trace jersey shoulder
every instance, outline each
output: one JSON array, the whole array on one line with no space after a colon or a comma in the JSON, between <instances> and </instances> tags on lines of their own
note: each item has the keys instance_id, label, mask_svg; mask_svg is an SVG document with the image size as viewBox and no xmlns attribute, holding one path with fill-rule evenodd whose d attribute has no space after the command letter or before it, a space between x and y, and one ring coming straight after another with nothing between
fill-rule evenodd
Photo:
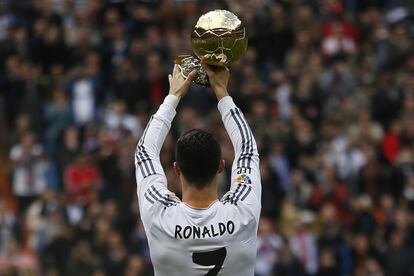
<instances>
[{"instance_id":1,"label":"jersey shoulder","mask_svg":"<svg viewBox=\"0 0 414 276\"><path fill-rule=\"evenodd\" d=\"M220 202L226 207L232 207L237 210L243 215L249 217L254 217L257 222L260 216L261 203L257 196L251 184L237 184L233 189L229 191L221 198Z\"/></svg>"},{"instance_id":2,"label":"jersey shoulder","mask_svg":"<svg viewBox=\"0 0 414 276\"><path fill-rule=\"evenodd\" d=\"M237 205L245 201L252 192L252 185L248 184L238 184L235 188L229 191L224 195L220 201L225 205L228 204Z\"/></svg>"},{"instance_id":3,"label":"jersey shoulder","mask_svg":"<svg viewBox=\"0 0 414 276\"><path fill-rule=\"evenodd\" d=\"M159 187L158 185L150 184L147 188L144 193L144 197L147 202L153 207L160 207L164 209L168 208L169 207L176 206L180 203L180 199L173 193L164 187Z\"/></svg>"}]
</instances>

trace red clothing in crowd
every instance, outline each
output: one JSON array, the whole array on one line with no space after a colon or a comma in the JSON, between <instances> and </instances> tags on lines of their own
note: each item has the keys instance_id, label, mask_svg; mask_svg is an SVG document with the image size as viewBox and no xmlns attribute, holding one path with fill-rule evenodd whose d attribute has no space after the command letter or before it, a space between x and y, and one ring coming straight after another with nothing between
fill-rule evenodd
<instances>
[{"instance_id":1,"label":"red clothing in crowd","mask_svg":"<svg viewBox=\"0 0 414 276\"><path fill-rule=\"evenodd\" d=\"M66 169L64 184L65 183L66 196L68 197L68 201L73 203L75 202L84 204L90 201L93 197L99 185L100 181L100 177L99 172L97 167L93 165L88 165L82 166L75 163L71 165Z\"/></svg>"},{"instance_id":2,"label":"red clothing in crowd","mask_svg":"<svg viewBox=\"0 0 414 276\"><path fill-rule=\"evenodd\" d=\"M150 96L153 106L155 106L159 105L162 101L163 97L163 93L160 74L155 74L151 80L150 85Z\"/></svg>"},{"instance_id":3,"label":"red clothing in crowd","mask_svg":"<svg viewBox=\"0 0 414 276\"><path fill-rule=\"evenodd\" d=\"M327 22L323 23L322 28L322 35L323 37L327 37L331 36L335 34L335 29L339 27L342 34L346 37L347 37L351 38L354 42L358 42L358 33L355 27L349 22L345 20L337 20L339 21Z\"/></svg>"},{"instance_id":4,"label":"red clothing in crowd","mask_svg":"<svg viewBox=\"0 0 414 276\"><path fill-rule=\"evenodd\" d=\"M336 17L336 20L331 20L325 21L322 25L322 37L328 37L334 35L337 31L335 29L339 27L341 32L344 36L352 39L353 41L358 42L358 32L356 27L350 22L346 20L345 15L346 10L343 4L339 1L332 1L331 3L327 2L325 4L326 6L324 7L327 13L332 17L332 16Z\"/></svg>"},{"instance_id":5,"label":"red clothing in crowd","mask_svg":"<svg viewBox=\"0 0 414 276\"><path fill-rule=\"evenodd\" d=\"M401 147L399 138L398 137L395 133L390 132L388 133L387 133L381 145L382 151L386 159L391 163L393 163L396 159L397 158L400 151L400 147Z\"/></svg>"}]
</instances>

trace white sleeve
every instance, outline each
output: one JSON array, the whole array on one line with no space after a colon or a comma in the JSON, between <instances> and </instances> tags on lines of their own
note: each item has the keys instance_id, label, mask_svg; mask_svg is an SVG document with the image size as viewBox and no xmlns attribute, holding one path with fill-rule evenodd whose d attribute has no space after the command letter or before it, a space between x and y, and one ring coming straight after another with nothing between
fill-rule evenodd
<instances>
[{"instance_id":1,"label":"white sleeve","mask_svg":"<svg viewBox=\"0 0 414 276\"><path fill-rule=\"evenodd\" d=\"M176 204L178 198L171 192L167 190L167 180L160 161L160 152L165 139L170 129L172 121L176 114L175 105L171 103L171 96L167 96L166 100L159 108L157 112L153 115L148 123L146 128L138 143L135 154L136 179L137 183L137 193L141 216L145 224L151 224L150 220L153 213L163 207L168 207Z\"/></svg>"},{"instance_id":2,"label":"white sleeve","mask_svg":"<svg viewBox=\"0 0 414 276\"><path fill-rule=\"evenodd\" d=\"M256 195L256 198L260 205L261 197L261 181L259 165L259 156L256 142L249 126L246 121L244 116L240 109L235 104L233 100L230 96L223 97L218 104L218 108L221 114L224 125L231 140L235 151L235 156L232 167L231 180L231 192L230 201L244 200L249 194L251 192ZM238 185L240 184L247 184L245 185Z\"/></svg>"}]
</instances>

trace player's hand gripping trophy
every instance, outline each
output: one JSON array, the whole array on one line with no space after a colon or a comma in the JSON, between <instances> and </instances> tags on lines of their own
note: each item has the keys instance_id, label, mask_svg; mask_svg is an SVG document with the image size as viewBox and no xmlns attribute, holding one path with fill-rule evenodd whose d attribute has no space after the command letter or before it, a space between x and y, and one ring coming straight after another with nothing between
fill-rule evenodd
<instances>
[{"instance_id":1,"label":"player's hand gripping trophy","mask_svg":"<svg viewBox=\"0 0 414 276\"><path fill-rule=\"evenodd\" d=\"M175 62L180 67L182 75L185 79L196 68L197 73L194 79L195 83L205 86L210 86L207 73L200 63L200 58L207 64L213 66L227 67L243 56L247 48L247 38L245 29L238 17L232 13L226 10L213 10L201 16L196 24L191 36L192 46L194 52L199 59L189 55L183 55L178 57Z\"/></svg>"}]
</instances>

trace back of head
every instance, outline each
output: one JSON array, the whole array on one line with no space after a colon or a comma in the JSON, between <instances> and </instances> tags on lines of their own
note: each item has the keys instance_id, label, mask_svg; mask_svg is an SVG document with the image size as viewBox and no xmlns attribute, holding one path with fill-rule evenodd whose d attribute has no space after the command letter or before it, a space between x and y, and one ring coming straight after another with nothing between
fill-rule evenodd
<instances>
[{"instance_id":1,"label":"back of head","mask_svg":"<svg viewBox=\"0 0 414 276\"><path fill-rule=\"evenodd\" d=\"M199 189L203 188L211 182L218 170L221 157L221 149L219 144L213 135L200 129L195 129L188 131L181 136L177 142L175 153L176 162L177 162L183 175L188 182Z\"/></svg>"}]
</instances>

